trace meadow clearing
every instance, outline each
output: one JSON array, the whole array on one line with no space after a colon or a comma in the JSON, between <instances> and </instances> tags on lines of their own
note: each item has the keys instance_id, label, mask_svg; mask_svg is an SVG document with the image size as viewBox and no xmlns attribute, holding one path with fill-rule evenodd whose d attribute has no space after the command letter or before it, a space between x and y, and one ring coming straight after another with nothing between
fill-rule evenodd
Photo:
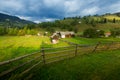
<instances>
[{"instance_id":1,"label":"meadow clearing","mask_svg":"<svg viewBox=\"0 0 120 80\"><path fill-rule=\"evenodd\" d=\"M63 39L63 40L71 42L78 44L82 44L85 45L83 44L88 45L94 45L99 42L106 43L113 42L111 41L115 42L119 42L120 40L120 38L115 38L111 37L107 38L103 37L104 38L84 38L76 37L74 38L69 38Z\"/></svg>"},{"instance_id":2,"label":"meadow clearing","mask_svg":"<svg viewBox=\"0 0 120 80\"><path fill-rule=\"evenodd\" d=\"M20 56L27 54L29 54L36 51L40 50L41 47L51 48L62 47L68 46L70 45L62 41L58 41L60 42L56 44L52 44L50 41L50 38L46 36L41 36L43 37L37 36L0 36L0 61L2 61L14 58ZM99 41L102 42L120 41L120 39L118 38L95 38L89 39L91 38L84 38L77 37L73 38L67 38L62 40L67 40L67 41L79 44L88 44L86 45L95 44L99 42Z\"/></svg>"},{"instance_id":3,"label":"meadow clearing","mask_svg":"<svg viewBox=\"0 0 120 80\"><path fill-rule=\"evenodd\" d=\"M83 53L81 49L79 53L82 55L79 55L70 59L71 58L66 59L62 61L57 62L41 66L41 64L37 66L36 65L36 69L33 69L29 72L31 76L32 75L31 79L34 80L74 80L114 80L119 79L118 75L120 71L119 71L119 67L120 67L119 63L120 57L119 59L120 54L120 50L112 50L96 52L93 54L87 54L90 53L94 48L94 46L93 46L90 51L90 52L86 50L85 54ZM53 48L69 46L68 44L62 41L61 41L57 44L52 44L49 37L30 36L0 36L0 61L3 61L27 54L29 54L33 52L38 51L42 48L40 47ZM88 45L96 45L99 41L104 43L109 42L115 41L120 41L120 39L118 38L95 38L89 39L91 38L84 38L77 37L73 38L69 38L63 39L61 40L66 40L70 42L72 42L83 45L85 44ZM19 71L23 70L23 68L26 68L33 65L33 64L37 62L32 62L32 63L25 66L18 71L18 73L15 74L13 73L9 80L11 80L15 79L15 76L19 75ZM7 67L11 67L20 63L26 62L28 60L26 59L27 60L23 60L20 62L16 62L13 66L13 64ZM48 58L59 55L59 54L50 54L46 55L46 58ZM72 53L71 57L72 56L74 56L74 53L75 51L67 53ZM39 56L39 54L34 55L36 56L31 56L31 58L34 57ZM112 72L114 72L116 73L114 76ZM41 59L41 58L37 60L36 61L42 60ZM52 52L54 52L54 50L49 51ZM62 56L64 53L60 53ZM4 67L0 69L3 70L4 68ZM58 48L60 52L60 50L63 50ZM110 76L111 76L111 78L107 77ZM69 57L68 55L67 57ZM117 70L118 72L116 72ZM28 59L29 61L29 58Z\"/></svg>"},{"instance_id":4,"label":"meadow clearing","mask_svg":"<svg viewBox=\"0 0 120 80\"><path fill-rule=\"evenodd\" d=\"M44 37L36 36L0 36L0 61L2 61L14 58L20 56L27 54L29 54L36 51L40 50L41 47L51 47L56 48L54 47L59 47L70 46L66 43L61 41L57 44L53 44L50 42L50 38L45 36ZM120 39L118 38L92 38L94 39L84 38L77 37L73 38L67 38L62 40L66 40L74 43L81 44L86 44L90 45L91 44L95 44L99 42L99 41L104 42L119 41L120 41Z\"/></svg>"},{"instance_id":5,"label":"meadow clearing","mask_svg":"<svg viewBox=\"0 0 120 80\"><path fill-rule=\"evenodd\" d=\"M45 36L44 37L36 36L0 36L0 61L2 61L14 58L20 56L27 54L34 53L32 52L39 51L41 47L57 47L64 46L68 46L68 44L64 42L59 42L61 43L55 44L54 45L50 42L50 38Z\"/></svg>"},{"instance_id":6,"label":"meadow clearing","mask_svg":"<svg viewBox=\"0 0 120 80\"><path fill-rule=\"evenodd\" d=\"M57 63L48 64L44 66L38 68L38 66L33 72L34 76L30 79L35 80L120 80L120 75L119 77L120 71L120 50L113 50L109 51L95 52L94 54L90 54L79 56L69 59L67 59L63 61L55 62Z\"/></svg>"}]
</instances>

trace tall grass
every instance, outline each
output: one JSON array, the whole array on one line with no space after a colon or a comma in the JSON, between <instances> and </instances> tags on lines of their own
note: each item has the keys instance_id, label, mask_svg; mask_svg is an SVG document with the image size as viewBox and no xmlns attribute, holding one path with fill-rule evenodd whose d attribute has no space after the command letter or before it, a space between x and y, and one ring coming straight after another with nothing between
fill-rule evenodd
<instances>
[{"instance_id":1,"label":"tall grass","mask_svg":"<svg viewBox=\"0 0 120 80\"><path fill-rule=\"evenodd\" d=\"M120 71L120 50L115 50L117 51L108 51L98 52L94 54L89 54L76 57L68 60L62 61L55 63L49 64L42 67L40 69L38 66L33 74L34 76L30 79L35 80L120 80L120 75L119 77Z\"/></svg>"},{"instance_id":2,"label":"tall grass","mask_svg":"<svg viewBox=\"0 0 120 80\"><path fill-rule=\"evenodd\" d=\"M31 36L0 36L0 61L2 61L6 60L20 56L34 52L40 50L40 49L42 45L43 47L43 43L47 45L44 45L46 47L54 47L65 46L69 45L67 43L61 42L57 44L54 44L54 45L50 42L50 38L48 37Z\"/></svg>"}]
</instances>

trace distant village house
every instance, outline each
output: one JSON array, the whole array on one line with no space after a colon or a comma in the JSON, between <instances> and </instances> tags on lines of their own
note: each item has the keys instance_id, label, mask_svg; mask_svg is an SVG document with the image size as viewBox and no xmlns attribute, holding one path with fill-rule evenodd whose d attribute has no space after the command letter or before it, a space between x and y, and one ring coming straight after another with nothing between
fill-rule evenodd
<instances>
[{"instance_id":1,"label":"distant village house","mask_svg":"<svg viewBox=\"0 0 120 80\"><path fill-rule=\"evenodd\" d=\"M106 32L105 35L105 37L110 37L111 33L110 32Z\"/></svg>"},{"instance_id":2,"label":"distant village house","mask_svg":"<svg viewBox=\"0 0 120 80\"><path fill-rule=\"evenodd\" d=\"M67 31L65 32L61 31L57 31L54 33L53 34L51 37L51 42L54 44L58 43L60 38L68 38L76 36L75 35L75 33L71 31Z\"/></svg>"}]
</instances>

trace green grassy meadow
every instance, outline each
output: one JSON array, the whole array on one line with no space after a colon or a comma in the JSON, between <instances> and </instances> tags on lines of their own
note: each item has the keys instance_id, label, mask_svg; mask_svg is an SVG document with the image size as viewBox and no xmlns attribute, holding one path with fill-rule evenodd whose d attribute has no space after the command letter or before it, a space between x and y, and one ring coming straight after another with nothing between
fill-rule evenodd
<instances>
[{"instance_id":1,"label":"green grassy meadow","mask_svg":"<svg viewBox=\"0 0 120 80\"><path fill-rule=\"evenodd\" d=\"M120 41L120 38L111 38L113 37L109 38L84 38L77 37L73 38L67 38L62 40L64 40L75 43L80 44L93 45L98 43L99 42L105 43L109 42L113 42L111 41L115 42Z\"/></svg>"},{"instance_id":2,"label":"green grassy meadow","mask_svg":"<svg viewBox=\"0 0 120 80\"><path fill-rule=\"evenodd\" d=\"M32 36L0 36L0 61L4 61L10 59L20 56L27 54L29 54L36 51L39 51L41 47L50 48L54 48L59 47L70 46L66 43L61 41L60 42L56 44L52 44L50 41L50 38L48 37ZM66 40L74 43L81 44L95 44L99 42L99 41L104 42L119 41L120 41L120 39L118 38L95 38L91 39L87 38L82 38L77 37L73 38L67 38L62 40Z\"/></svg>"},{"instance_id":3,"label":"green grassy meadow","mask_svg":"<svg viewBox=\"0 0 120 80\"><path fill-rule=\"evenodd\" d=\"M63 42L57 43L59 44L54 44L54 45L50 42L50 38L48 37L31 36L0 36L0 56L1 54L0 59L0 61L2 61L14 58L20 56L27 54L29 54L36 51L39 51L42 46L45 47L55 47L68 46L68 44Z\"/></svg>"},{"instance_id":4,"label":"green grassy meadow","mask_svg":"<svg viewBox=\"0 0 120 80\"><path fill-rule=\"evenodd\" d=\"M69 59L65 59L65 60L41 66L41 64L32 69L28 74L32 75L31 79L34 80L118 80L120 79L119 75L120 71L120 61L119 63L120 57L120 50L113 50L96 52L92 54L87 54L85 53L90 53L91 51L82 52L82 47L80 51L80 53L78 49L78 53L81 55L74 57L73 56L75 56L75 50L68 52L57 54L46 54L46 58L49 58L54 57L59 55L70 54L70 56L65 56ZM50 38L45 36L44 37L36 36L0 36L0 60L1 62L7 60L20 56L24 56L23 55L32 53L36 51L39 51L41 47L51 48L55 48L59 47L70 46L66 43L61 41L57 44L53 44L50 42ZM120 41L120 39L118 38L84 38L77 37L73 38L67 38L63 39L71 42L79 44L94 45L100 41L105 43L108 42L116 41ZM35 63L43 59L41 58L37 60L32 62L33 63L28 64L25 66L14 73L12 75L9 80L14 80L14 77L18 75L19 71L19 70L21 71L28 67L32 66ZM40 56L39 53L35 55L30 57L31 58L24 59L20 61L13 64L11 64L4 68L12 68L15 64L15 66L26 61L28 61L32 58L37 57L35 56ZM4 67L4 65L0 70L3 71ZM54 50L50 50L52 51L48 51L48 53L50 52L54 52ZM60 48L56 49L59 51L64 49L58 49ZM73 57L73 58L68 58L68 57L72 56ZM93 46L91 50L93 50L94 46ZM54 61L54 59L51 59L51 61ZM70 49L72 49L73 48L68 48ZM65 49L66 51L67 49L67 48ZM116 74L113 74L114 73Z\"/></svg>"},{"instance_id":5,"label":"green grassy meadow","mask_svg":"<svg viewBox=\"0 0 120 80\"><path fill-rule=\"evenodd\" d=\"M30 79L35 80L120 80L120 75L119 77L120 71L120 50L117 50L113 51L107 51L97 52L94 54L90 54L79 56L69 59L67 59L63 61L55 62L57 63L48 64L39 68L37 67L34 73L33 74L34 76Z\"/></svg>"}]
</instances>

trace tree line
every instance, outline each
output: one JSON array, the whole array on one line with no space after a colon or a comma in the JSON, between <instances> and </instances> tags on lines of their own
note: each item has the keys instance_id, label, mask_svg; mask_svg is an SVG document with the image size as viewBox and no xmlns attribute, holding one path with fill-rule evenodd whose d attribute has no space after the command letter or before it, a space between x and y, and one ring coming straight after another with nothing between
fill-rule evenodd
<instances>
[{"instance_id":1,"label":"tree line","mask_svg":"<svg viewBox=\"0 0 120 80\"><path fill-rule=\"evenodd\" d=\"M7 35L14 36L18 36L31 35L35 35L40 31L34 28L33 29L25 27L21 28L15 27L15 28L1 27L0 28L0 35Z\"/></svg>"},{"instance_id":2,"label":"tree line","mask_svg":"<svg viewBox=\"0 0 120 80\"><path fill-rule=\"evenodd\" d=\"M90 38L95 38L104 37L105 35L105 31L104 30L100 30L92 28L89 28L83 31L83 37ZM111 29L110 32L110 36L108 37L120 37L120 28L113 28L115 29Z\"/></svg>"}]
</instances>

